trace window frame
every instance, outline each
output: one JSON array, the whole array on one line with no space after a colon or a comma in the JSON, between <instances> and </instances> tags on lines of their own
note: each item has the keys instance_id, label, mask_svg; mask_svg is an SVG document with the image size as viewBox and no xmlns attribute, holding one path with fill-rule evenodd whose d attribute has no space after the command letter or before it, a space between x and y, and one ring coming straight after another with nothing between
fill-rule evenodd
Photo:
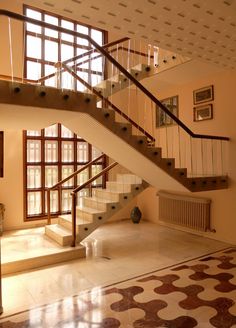
<instances>
[{"instance_id":1,"label":"window frame","mask_svg":"<svg viewBox=\"0 0 236 328\"><path fill-rule=\"evenodd\" d=\"M27 61L41 64L41 77L45 76L45 65L53 66L54 62L45 59L45 40L53 41L57 42L58 46L58 61L61 61L61 45L63 44L73 46L73 57L77 55L76 53L76 49L90 50L92 46L88 41L88 45L81 45L75 41L77 38L73 36L73 42L61 40L61 32L58 32L58 37L56 38L49 36L45 36L45 28L42 27L42 32L40 33L32 32L27 30L26 25L24 25L24 40L25 44L24 63L24 75L27 79ZM52 16L58 19L58 26L61 26L62 19L72 23L74 28L73 31L77 32L77 24L88 28L88 35L91 37L92 30L96 30L102 32L103 36L103 44L108 43L108 32L102 29L86 24L80 22L67 17L63 16L53 13L47 11L39 8L23 4L23 12L26 17L27 15L27 9L37 11L41 13L42 17L42 21L44 21L45 14L46 15ZM42 40L41 53L41 58L39 59L27 56L27 35L36 36ZM79 68L77 67L76 71L84 72L88 74L88 82L90 85L92 81L91 74L100 76L105 79L106 75L106 70L105 63L103 63L103 72L96 71L92 71L91 66L91 61L88 61L88 68ZM77 82L74 78L73 80L73 89L76 90L78 89ZM45 85L45 81L41 84Z\"/></svg>"},{"instance_id":2,"label":"window frame","mask_svg":"<svg viewBox=\"0 0 236 328\"><path fill-rule=\"evenodd\" d=\"M40 136L27 135L27 130L23 130L23 179L24 211L24 221L29 221L45 219L47 218L46 205L46 191L48 187L46 187L45 170L46 167L54 166L58 166L58 175L57 179L58 181L62 180L62 172L63 166L73 166L73 172L78 171L78 166L87 164L92 160L93 154L92 150L93 146L80 137L73 133L73 137L62 137L62 124L57 123L58 127L58 135L53 137L49 136L45 136L45 129L40 129ZM41 162L27 162L27 140L40 140L41 144ZM29 188L27 185L27 170L28 166L39 166L41 169L41 187L37 188ZM37 192L37 191L41 193L41 199L42 213L38 214L30 215L28 213L28 193L31 192ZM58 162L45 162L45 141L58 141ZM62 162L62 156L61 145L63 141L69 141L73 142L74 160L71 162ZM71 211L62 211L61 194L63 190L72 190L78 186L78 177L73 177L73 186L63 186L60 190L58 196L58 211L51 214L52 218L62 214L69 214ZM88 157L86 161L79 161L77 153L77 142L82 142L87 145L88 153ZM95 163L93 166L99 165L103 170L106 166L107 158L105 153L103 159ZM102 184L92 185L91 189L100 188L104 188L106 181L106 175L102 177ZM92 166L88 170L88 178L92 178Z\"/></svg>"}]
</instances>

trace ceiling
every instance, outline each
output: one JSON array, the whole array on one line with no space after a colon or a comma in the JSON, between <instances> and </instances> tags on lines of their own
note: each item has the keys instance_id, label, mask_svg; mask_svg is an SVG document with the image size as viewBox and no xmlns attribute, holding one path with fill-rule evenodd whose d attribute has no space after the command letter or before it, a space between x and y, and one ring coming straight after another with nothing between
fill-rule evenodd
<instances>
[{"instance_id":1,"label":"ceiling","mask_svg":"<svg viewBox=\"0 0 236 328\"><path fill-rule=\"evenodd\" d=\"M160 47L195 59L202 60L217 66L228 69L236 68L236 0L144 0L34 0L27 0L23 2L36 6L39 5L49 11L55 11L68 17L75 18L79 21L132 38L139 39Z\"/></svg>"}]
</instances>

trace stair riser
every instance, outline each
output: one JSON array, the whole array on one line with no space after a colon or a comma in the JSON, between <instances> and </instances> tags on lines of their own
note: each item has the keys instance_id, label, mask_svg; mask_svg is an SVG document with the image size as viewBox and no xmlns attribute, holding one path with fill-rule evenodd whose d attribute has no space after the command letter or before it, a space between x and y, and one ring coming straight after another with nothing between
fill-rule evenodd
<instances>
[{"instance_id":1,"label":"stair riser","mask_svg":"<svg viewBox=\"0 0 236 328\"><path fill-rule=\"evenodd\" d=\"M100 202L95 201L91 199L86 198L84 199L83 200L83 206L88 207L99 210L106 212L109 208L110 204L108 204Z\"/></svg>"},{"instance_id":2,"label":"stair riser","mask_svg":"<svg viewBox=\"0 0 236 328\"><path fill-rule=\"evenodd\" d=\"M117 174L117 182L120 182L132 184L141 184L142 182L142 181L139 177L135 177L131 174Z\"/></svg>"},{"instance_id":3,"label":"stair riser","mask_svg":"<svg viewBox=\"0 0 236 328\"><path fill-rule=\"evenodd\" d=\"M45 234L52 239L62 246L66 246L70 245L72 241L72 237L63 237L55 233L54 231L50 230L50 227L46 226L45 227Z\"/></svg>"},{"instance_id":4,"label":"stair riser","mask_svg":"<svg viewBox=\"0 0 236 328\"><path fill-rule=\"evenodd\" d=\"M121 197L123 196L118 194L117 194L103 190L96 189L95 192L95 196L102 199L106 199L111 201L112 202L119 202Z\"/></svg>"},{"instance_id":5,"label":"stair riser","mask_svg":"<svg viewBox=\"0 0 236 328\"><path fill-rule=\"evenodd\" d=\"M58 223L65 228L71 231L72 231L72 223L67 220L63 219L64 218L59 218ZM76 233L80 232L79 231L79 227L77 225L76 227Z\"/></svg>"},{"instance_id":6,"label":"stair riser","mask_svg":"<svg viewBox=\"0 0 236 328\"><path fill-rule=\"evenodd\" d=\"M114 191L116 191L124 193L130 193L131 191L131 185L125 184L119 184L115 182L111 182L107 181L106 185L108 190L116 192Z\"/></svg>"}]
</instances>

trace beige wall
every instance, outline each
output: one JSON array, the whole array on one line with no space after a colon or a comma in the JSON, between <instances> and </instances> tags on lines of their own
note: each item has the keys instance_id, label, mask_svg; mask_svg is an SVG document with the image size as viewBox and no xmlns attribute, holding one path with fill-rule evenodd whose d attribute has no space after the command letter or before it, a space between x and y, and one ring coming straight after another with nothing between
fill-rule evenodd
<instances>
[{"instance_id":1,"label":"beige wall","mask_svg":"<svg viewBox=\"0 0 236 328\"><path fill-rule=\"evenodd\" d=\"M216 191L202 192L193 195L202 197L210 197L212 200L212 210L211 214L212 220L212 228L216 229L216 234L208 233L209 237L236 244L236 154L236 130L235 126L236 116L236 106L234 101L236 80L236 71L227 71L214 75L191 82L185 85L178 86L167 89L156 95L160 100L170 96L179 95L179 102L180 108L179 117L192 131L196 133L216 135L227 136L231 138L228 147L229 158L228 159L228 172L230 179L230 185L228 189ZM213 84L214 86L213 117L214 119L200 122L193 122L193 90ZM138 203L143 211L145 217L155 222L158 222L158 198L156 195L157 190L151 188L147 191L138 197ZM151 89L155 94L158 79Z\"/></svg>"},{"instance_id":2,"label":"beige wall","mask_svg":"<svg viewBox=\"0 0 236 328\"><path fill-rule=\"evenodd\" d=\"M0 202L5 205L5 209L4 230L32 227L44 224L46 222L41 220L28 222L24 222L23 211L23 157L22 130L9 130L9 123L7 127L0 121L0 130L4 130L4 145L5 149L4 160L4 178L0 178ZM22 69L23 65L23 53L22 49L23 39L23 31L21 23L11 20L9 24L8 18L0 16L0 44L3 44L7 46L1 48L0 55L0 75L7 75L21 77L23 73ZM22 13L22 1L8 1L2 0L0 3L0 8L20 13ZM120 212L112 217L112 221L122 219L128 217L135 200L133 202ZM14 121L15 118L13 114L10 118ZM111 179L115 179L115 174L113 174ZM9 34L9 25L11 28L11 33ZM10 52L10 48L14 48L14 51ZM114 39L119 37L117 36L113 36ZM48 116L48 120L50 121L50 116ZM11 43L10 40L9 35L11 36Z\"/></svg>"},{"instance_id":3,"label":"beige wall","mask_svg":"<svg viewBox=\"0 0 236 328\"><path fill-rule=\"evenodd\" d=\"M159 99L178 94L180 102L180 118L196 133L201 133L222 135L226 135L231 137L229 149L229 166L230 188L226 190L201 193L198 195L212 198L212 225L216 230L216 234L210 236L217 239L235 243L236 239L235 235L236 227L236 186L235 182L236 178L236 162L235 141L236 137L235 118L234 90L236 83L236 73L232 71L208 77L198 80L193 78L193 82L183 85L167 89L157 95ZM5 130L5 166L5 177L0 180L0 201L6 205L6 218L4 224L6 229L21 227L25 225L23 222L23 208L22 185L23 181L22 172L22 138L21 131L7 130L2 126L0 121L0 130ZM210 84L214 85L215 94L214 107L214 119L204 122L194 123L192 111L193 109L192 94L193 90ZM13 28L12 41L16 46L13 55L13 66L11 66L9 58L9 50L7 46L0 53L0 74L11 74L12 70L14 75L21 76L22 70L22 49L20 46L22 38L20 22ZM137 198L145 219L158 222L158 200L155 188L150 188ZM21 1L1 1L0 7L2 8L21 12ZM7 19L0 17L0 40L1 44L8 44L5 36L8 32ZM158 78L153 80L153 84L150 88L155 94L158 82ZM116 96L118 102L125 103L125 97ZM122 218L129 215L129 210L121 215ZM135 105L132 109L135 116Z\"/></svg>"},{"instance_id":4,"label":"beige wall","mask_svg":"<svg viewBox=\"0 0 236 328\"><path fill-rule=\"evenodd\" d=\"M23 27L21 22L15 20L9 19L4 16L0 16L0 44L5 46L1 46L0 57L0 74L14 76L22 78L23 56L24 56L22 47L23 41ZM1 0L0 4L0 8L3 9L16 12L18 13L22 13L22 1L13 1Z\"/></svg>"}]
</instances>

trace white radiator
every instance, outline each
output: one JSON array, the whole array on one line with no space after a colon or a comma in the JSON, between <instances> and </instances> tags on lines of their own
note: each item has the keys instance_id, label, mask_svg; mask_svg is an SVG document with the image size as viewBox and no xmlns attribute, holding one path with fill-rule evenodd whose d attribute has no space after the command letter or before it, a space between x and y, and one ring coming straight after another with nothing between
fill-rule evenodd
<instances>
[{"instance_id":1,"label":"white radiator","mask_svg":"<svg viewBox=\"0 0 236 328\"><path fill-rule=\"evenodd\" d=\"M158 191L159 201L159 220L176 225L180 225L189 228L200 231L205 231L209 230L212 231L210 225L210 211L211 199L205 198L197 198L186 195L175 194L163 191Z\"/></svg>"}]
</instances>

